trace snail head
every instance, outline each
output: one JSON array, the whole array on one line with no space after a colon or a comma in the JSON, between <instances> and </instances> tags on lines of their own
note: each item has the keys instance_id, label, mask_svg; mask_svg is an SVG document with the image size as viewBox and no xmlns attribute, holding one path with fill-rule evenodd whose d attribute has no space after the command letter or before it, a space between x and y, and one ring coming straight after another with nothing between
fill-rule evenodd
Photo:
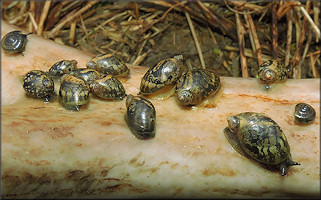
<instances>
[{"instance_id":1,"label":"snail head","mask_svg":"<svg viewBox=\"0 0 321 200\"><path fill-rule=\"evenodd\" d=\"M227 118L228 126L228 127L230 130L231 131L234 133L236 133L238 130L240 122L239 121L238 117L234 116L231 116Z\"/></svg>"}]
</instances>

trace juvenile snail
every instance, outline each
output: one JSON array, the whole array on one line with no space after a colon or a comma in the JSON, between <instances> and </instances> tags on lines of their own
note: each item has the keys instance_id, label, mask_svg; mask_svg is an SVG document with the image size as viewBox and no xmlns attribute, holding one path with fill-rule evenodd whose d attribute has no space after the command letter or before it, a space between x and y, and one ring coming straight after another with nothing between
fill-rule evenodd
<instances>
[{"instance_id":1,"label":"juvenile snail","mask_svg":"<svg viewBox=\"0 0 321 200\"><path fill-rule=\"evenodd\" d=\"M53 77L56 77L64 75L69 73L77 68L77 61L75 60L62 60L57 62L53 65L52 66L49 70L49 75Z\"/></svg>"},{"instance_id":2,"label":"juvenile snail","mask_svg":"<svg viewBox=\"0 0 321 200\"><path fill-rule=\"evenodd\" d=\"M179 55L172 58L171 58L160 61L158 64L148 69L148 70L143 77L141 81L140 88L140 94L150 94L159 90L165 87L165 86L175 84L182 74L184 69L184 66L182 61L184 56L180 55Z\"/></svg>"},{"instance_id":3,"label":"juvenile snail","mask_svg":"<svg viewBox=\"0 0 321 200\"><path fill-rule=\"evenodd\" d=\"M8 33L2 38L2 47L6 53L11 54L15 54L22 53L25 49L27 41L27 36L33 33L24 34L20 31L12 31Z\"/></svg>"},{"instance_id":4,"label":"juvenile snail","mask_svg":"<svg viewBox=\"0 0 321 200\"><path fill-rule=\"evenodd\" d=\"M126 95L125 89L122 83L116 78L110 75L108 75L100 79L98 79L94 81L90 85L91 92L99 97L106 99L117 100L122 100Z\"/></svg>"},{"instance_id":5,"label":"juvenile snail","mask_svg":"<svg viewBox=\"0 0 321 200\"><path fill-rule=\"evenodd\" d=\"M272 83L281 82L287 80L287 69L277 60L272 59L264 62L259 66L258 71L258 77L261 82L268 84Z\"/></svg>"},{"instance_id":6,"label":"juvenile snail","mask_svg":"<svg viewBox=\"0 0 321 200\"><path fill-rule=\"evenodd\" d=\"M207 69L194 69L186 72L182 74L176 85L176 92L178 101L183 105L187 106L188 105L196 105L200 103L210 96L215 94L219 90L221 85L219 76L212 71Z\"/></svg>"},{"instance_id":7,"label":"juvenile snail","mask_svg":"<svg viewBox=\"0 0 321 200\"><path fill-rule=\"evenodd\" d=\"M23 83L23 87L27 95L36 98L45 98L48 102L48 98L53 94L54 94L54 82L44 71L38 70L31 70L24 76Z\"/></svg>"},{"instance_id":8,"label":"juvenile snail","mask_svg":"<svg viewBox=\"0 0 321 200\"><path fill-rule=\"evenodd\" d=\"M307 124L313 121L315 118L316 113L314 109L311 105L304 103L300 103L295 106L294 118L295 116L295 121L300 124Z\"/></svg>"},{"instance_id":9,"label":"juvenile snail","mask_svg":"<svg viewBox=\"0 0 321 200\"><path fill-rule=\"evenodd\" d=\"M152 103L148 100L142 97L129 94L127 97L126 101L126 105L127 109L125 116L125 120L132 133L139 139L150 139L154 137L155 135L156 112Z\"/></svg>"},{"instance_id":10,"label":"juvenile snail","mask_svg":"<svg viewBox=\"0 0 321 200\"><path fill-rule=\"evenodd\" d=\"M90 60L90 61L86 63L86 67L90 69L94 69L101 73L108 75L121 76L126 76L128 75L130 70L125 63L121 60L116 58L114 55L110 54L100 54L102 55L98 55Z\"/></svg>"},{"instance_id":11,"label":"juvenile snail","mask_svg":"<svg viewBox=\"0 0 321 200\"><path fill-rule=\"evenodd\" d=\"M291 159L290 147L287 141L286 137L278 124L270 118L264 115L259 113L249 112L244 112L227 118L228 126L229 130L236 135L239 142L242 150L249 156L255 160L261 163L268 165L277 166L283 177L285 174L286 170L289 166L296 165L300 165L299 163L295 162Z\"/></svg>"},{"instance_id":12,"label":"juvenile snail","mask_svg":"<svg viewBox=\"0 0 321 200\"><path fill-rule=\"evenodd\" d=\"M79 111L79 107L88 103L89 101L89 94L90 90L89 86L82 78L75 76L67 74L61 78L61 83L59 91L59 100L62 105L67 109L71 110L75 110Z\"/></svg>"},{"instance_id":13,"label":"juvenile snail","mask_svg":"<svg viewBox=\"0 0 321 200\"><path fill-rule=\"evenodd\" d=\"M89 84L93 82L95 80L100 78L101 77L100 73L93 69L81 68L77 69L76 69L70 72L69 74L72 75L78 76L85 80L85 82L89 83Z\"/></svg>"}]
</instances>

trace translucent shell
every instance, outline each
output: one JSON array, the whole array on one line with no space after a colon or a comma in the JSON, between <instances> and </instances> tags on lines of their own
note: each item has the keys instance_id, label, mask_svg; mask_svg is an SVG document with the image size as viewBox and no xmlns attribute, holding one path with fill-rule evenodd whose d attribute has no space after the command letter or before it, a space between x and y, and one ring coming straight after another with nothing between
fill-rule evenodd
<instances>
[{"instance_id":1,"label":"translucent shell","mask_svg":"<svg viewBox=\"0 0 321 200\"><path fill-rule=\"evenodd\" d=\"M26 34L22 34L22 32L20 31L14 31L7 33L2 39L2 47L5 52L9 54L15 54L22 53L25 49L25 48L27 41L27 36L32 33Z\"/></svg>"},{"instance_id":2,"label":"translucent shell","mask_svg":"<svg viewBox=\"0 0 321 200\"><path fill-rule=\"evenodd\" d=\"M98 55L90 60L90 61L86 63L86 67L90 69L94 69L101 73L108 75L121 76L126 76L129 74L130 70L127 66L121 59L117 59L114 55L110 54L100 54L102 55Z\"/></svg>"},{"instance_id":3,"label":"translucent shell","mask_svg":"<svg viewBox=\"0 0 321 200\"><path fill-rule=\"evenodd\" d=\"M204 69L193 69L195 70L190 70L182 74L182 75L178 81L176 87L176 92L177 98L180 103L185 106L191 105L195 105L199 104L203 101L210 96L215 94L219 89L221 85L219 76L215 74L212 70Z\"/></svg>"},{"instance_id":4,"label":"translucent shell","mask_svg":"<svg viewBox=\"0 0 321 200\"><path fill-rule=\"evenodd\" d=\"M125 120L132 133L139 139L150 139L155 137L156 112L154 107L152 103L148 100L142 97L138 96L134 96L130 94L130 95L127 96L126 103L127 110L125 116Z\"/></svg>"},{"instance_id":5,"label":"translucent shell","mask_svg":"<svg viewBox=\"0 0 321 200\"><path fill-rule=\"evenodd\" d=\"M314 109L311 105L304 103L300 103L295 106L295 108L294 117L296 122L300 124L308 124L312 122L315 118L316 113Z\"/></svg>"},{"instance_id":6,"label":"translucent shell","mask_svg":"<svg viewBox=\"0 0 321 200\"><path fill-rule=\"evenodd\" d=\"M53 77L57 77L61 76L65 74L67 74L76 69L77 69L77 61L75 60L61 60L63 61L59 61L52 65L52 66L49 70L49 75Z\"/></svg>"},{"instance_id":7,"label":"translucent shell","mask_svg":"<svg viewBox=\"0 0 321 200\"><path fill-rule=\"evenodd\" d=\"M148 70L143 77L141 81L140 88L140 93L143 94L149 94L153 93L162 89L166 86L175 84L176 82L180 77L185 69L185 68L182 61L183 57L183 56L179 55L172 58L166 59L161 61L156 65L148 69Z\"/></svg>"},{"instance_id":8,"label":"translucent shell","mask_svg":"<svg viewBox=\"0 0 321 200\"><path fill-rule=\"evenodd\" d=\"M258 77L261 82L268 84L272 83L281 82L287 80L287 70L279 61L272 59L264 62L259 66L258 71Z\"/></svg>"},{"instance_id":9,"label":"translucent shell","mask_svg":"<svg viewBox=\"0 0 321 200\"><path fill-rule=\"evenodd\" d=\"M229 130L236 135L242 149L249 156L255 160L261 163L271 165L277 165L281 172L282 176L285 175L285 172L288 167L294 165L299 165L299 163L292 161L290 151L290 147L287 141L286 137L278 124L270 118L260 113L249 112L245 112L236 115L228 117L227 121Z\"/></svg>"}]
</instances>

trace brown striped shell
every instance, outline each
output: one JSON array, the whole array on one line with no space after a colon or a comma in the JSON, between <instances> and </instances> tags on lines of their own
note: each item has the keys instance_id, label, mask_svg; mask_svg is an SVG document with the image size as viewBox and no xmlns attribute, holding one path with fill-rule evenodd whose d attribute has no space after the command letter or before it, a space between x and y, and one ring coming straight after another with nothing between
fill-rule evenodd
<instances>
[{"instance_id":1,"label":"brown striped shell","mask_svg":"<svg viewBox=\"0 0 321 200\"><path fill-rule=\"evenodd\" d=\"M172 58L171 58L160 61L159 63L152 67L148 69L148 70L143 77L141 81L140 88L140 94L150 94L160 90L161 89L168 85L172 85L176 83L176 82L180 77L185 69L185 68L182 61L183 59L183 55L179 55Z\"/></svg>"},{"instance_id":2,"label":"brown striped shell","mask_svg":"<svg viewBox=\"0 0 321 200\"><path fill-rule=\"evenodd\" d=\"M108 75L121 76L126 76L129 74L130 70L127 66L122 60L115 57L114 55L110 54L100 54L102 55L98 55L90 60L90 61L86 63L86 67L90 69L94 69L101 73Z\"/></svg>"},{"instance_id":3,"label":"brown striped shell","mask_svg":"<svg viewBox=\"0 0 321 200\"><path fill-rule=\"evenodd\" d=\"M54 77L58 77L69 73L74 70L77 69L77 61L75 60L61 60L52 65L48 72L50 76Z\"/></svg>"},{"instance_id":4,"label":"brown striped shell","mask_svg":"<svg viewBox=\"0 0 321 200\"><path fill-rule=\"evenodd\" d=\"M300 164L291 160L290 147L287 141L286 137L284 133L280 127L275 121L261 113L248 112L244 112L227 118L228 126L229 130L237 136L237 139L243 151L249 156L255 160L261 163L269 165L276 165L284 177L286 170L289 166L296 165Z\"/></svg>"},{"instance_id":5,"label":"brown striped shell","mask_svg":"<svg viewBox=\"0 0 321 200\"><path fill-rule=\"evenodd\" d=\"M287 80L287 70L278 60L272 59L264 62L259 66L258 71L258 77L261 82L268 84L272 83L281 82Z\"/></svg>"},{"instance_id":6,"label":"brown striped shell","mask_svg":"<svg viewBox=\"0 0 321 200\"><path fill-rule=\"evenodd\" d=\"M67 109L71 110L75 110L79 111L79 107L88 103L89 101L89 94L90 90L89 86L82 78L75 76L67 74L61 78L61 83L59 91L59 100L62 105Z\"/></svg>"},{"instance_id":7,"label":"brown striped shell","mask_svg":"<svg viewBox=\"0 0 321 200\"><path fill-rule=\"evenodd\" d=\"M185 106L201 104L199 103L203 102L207 98L215 94L219 90L221 85L219 76L215 72L211 70L205 69L194 69L186 72L182 74L176 85L176 92L177 98L180 103Z\"/></svg>"},{"instance_id":8,"label":"brown striped shell","mask_svg":"<svg viewBox=\"0 0 321 200\"><path fill-rule=\"evenodd\" d=\"M96 80L97 79L101 78L101 74L95 70L93 69L81 68L73 70L68 74L73 75L80 77L86 82L89 84Z\"/></svg>"},{"instance_id":9,"label":"brown striped shell","mask_svg":"<svg viewBox=\"0 0 321 200\"><path fill-rule=\"evenodd\" d=\"M125 89L122 83L116 78L110 75L108 75L100 79L94 80L90 85L91 92L97 96L105 99L116 100L122 100L126 95Z\"/></svg>"}]
</instances>

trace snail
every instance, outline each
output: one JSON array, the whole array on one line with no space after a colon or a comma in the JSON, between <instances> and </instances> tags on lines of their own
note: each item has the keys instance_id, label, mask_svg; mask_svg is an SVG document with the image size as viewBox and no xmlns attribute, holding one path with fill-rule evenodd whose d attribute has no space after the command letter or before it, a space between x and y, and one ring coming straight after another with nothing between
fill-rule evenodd
<instances>
[{"instance_id":1,"label":"snail","mask_svg":"<svg viewBox=\"0 0 321 200\"><path fill-rule=\"evenodd\" d=\"M116 58L114 55L110 54L100 54L102 55L98 55L90 60L90 61L86 63L86 67L90 69L94 69L101 73L108 75L121 76L126 76L128 75L130 70L125 63L121 60Z\"/></svg>"},{"instance_id":2,"label":"snail","mask_svg":"<svg viewBox=\"0 0 321 200\"><path fill-rule=\"evenodd\" d=\"M172 85L175 84L182 74L184 69L184 66L182 60L183 60L183 56L182 55L178 55L171 58L162 60L154 66L148 69L148 70L143 77L141 81L140 88L140 93L138 94L150 94L155 92L163 88L168 85Z\"/></svg>"},{"instance_id":3,"label":"snail","mask_svg":"<svg viewBox=\"0 0 321 200\"><path fill-rule=\"evenodd\" d=\"M81 68L77 69L76 69L70 72L69 74L72 75L78 76L82 78L83 80L89 84L93 82L95 80L100 78L101 77L100 73L93 69Z\"/></svg>"},{"instance_id":4,"label":"snail","mask_svg":"<svg viewBox=\"0 0 321 200\"><path fill-rule=\"evenodd\" d=\"M313 121L315 118L316 113L314 109L311 105L304 103L298 103L295 107L294 117L296 122L300 124L307 124Z\"/></svg>"},{"instance_id":5,"label":"snail","mask_svg":"<svg viewBox=\"0 0 321 200\"><path fill-rule=\"evenodd\" d=\"M154 137L155 135L155 131L156 113L155 109L152 103L148 100L142 97L138 96L134 96L131 94L127 95L126 104L127 110L125 116L125 120L132 133L139 139L150 139Z\"/></svg>"},{"instance_id":6,"label":"snail","mask_svg":"<svg viewBox=\"0 0 321 200\"><path fill-rule=\"evenodd\" d=\"M67 74L61 77L61 84L59 90L59 97L58 97L60 102L66 109L79 111L79 107L88 103L89 101L89 94L90 90L89 85L82 78L75 76Z\"/></svg>"},{"instance_id":7,"label":"snail","mask_svg":"<svg viewBox=\"0 0 321 200\"><path fill-rule=\"evenodd\" d=\"M94 80L90 85L91 92L99 97L106 99L117 100L122 100L126 95L125 89L122 83L116 78L110 75L106 75L106 76L100 79Z\"/></svg>"},{"instance_id":8,"label":"snail","mask_svg":"<svg viewBox=\"0 0 321 200\"><path fill-rule=\"evenodd\" d=\"M270 118L260 113L248 112L244 112L227 118L228 128L231 132L235 134L238 141L242 150L249 156L260 163L264 165L273 166L278 168L281 172L282 176L284 176L287 168L293 165L301 165L291 159L290 148L285 135L278 124Z\"/></svg>"},{"instance_id":9,"label":"snail","mask_svg":"<svg viewBox=\"0 0 321 200\"><path fill-rule=\"evenodd\" d=\"M8 33L2 38L2 47L6 53L11 54L15 54L22 53L25 49L25 48L27 41L27 36L33 33L24 34L20 31L12 31Z\"/></svg>"},{"instance_id":10,"label":"snail","mask_svg":"<svg viewBox=\"0 0 321 200\"><path fill-rule=\"evenodd\" d=\"M59 61L52 65L52 66L49 70L49 75L53 77L56 77L61 76L65 74L67 74L76 69L77 69L77 61L75 60L61 60L63 61Z\"/></svg>"},{"instance_id":11,"label":"snail","mask_svg":"<svg viewBox=\"0 0 321 200\"><path fill-rule=\"evenodd\" d=\"M278 60L272 59L264 62L259 66L258 71L258 77L260 81L266 84L268 84L280 82L287 80L287 70Z\"/></svg>"},{"instance_id":12,"label":"snail","mask_svg":"<svg viewBox=\"0 0 321 200\"><path fill-rule=\"evenodd\" d=\"M194 69L183 73L179 80L177 81L176 88L176 92L177 98L180 103L185 106L190 105L195 105L199 104L203 101L208 97L215 94L219 90L221 86L220 81L220 77L211 70L205 69Z\"/></svg>"},{"instance_id":13,"label":"snail","mask_svg":"<svg viewBox=\"0 0 321 200\"><path fill-rule=\"evenodd\" d=\"M54 93L54 82L46 73L46 72L39 70L31 70L24 76L23 83L23 87L27 95L36 98L45 98L47 102Z\"/></svg>"}]
</instances>

